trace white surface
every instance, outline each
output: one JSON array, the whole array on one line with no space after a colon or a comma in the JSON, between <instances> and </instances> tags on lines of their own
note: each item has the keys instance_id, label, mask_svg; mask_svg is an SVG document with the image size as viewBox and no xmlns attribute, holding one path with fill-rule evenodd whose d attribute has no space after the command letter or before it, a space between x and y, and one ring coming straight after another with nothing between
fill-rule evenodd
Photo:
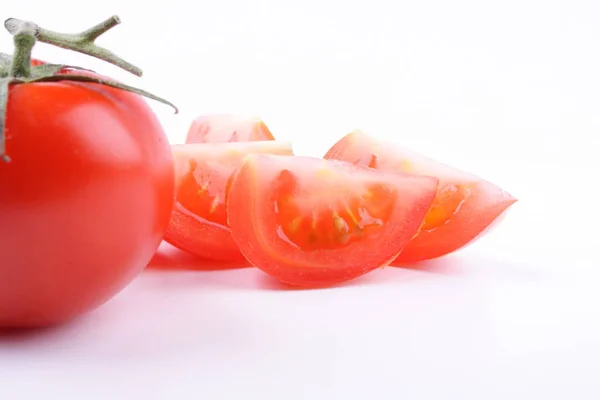
<instances>
[{"instance_id":1,"label":"white surface","mask_svg":"<svg viewBox=\"0 0 600 400\"><path fill-rule=\"evenodd\" d=\"M508 0L503 2L459 1L271 1L169 2L160 6L126 6L124 1L105 0L100 8L79 2L47 3L4 0L2 15L31 19L52 30L79 31L116 12L124 22L100 42L144 68L146 76L140 81L90 58L39 45L37 57L89 66L172 99L183 111L176 117L163 105L152 104L175 143L182 138L192 117L203 112L240 112L261 115L280 139L295 139L298 153L320 155L339 137L354 127L388 138L495 181L521 199L497 230L470 248L412 271L388 267L342 287L315 291L284 291L257 270L209 271L147 271L128 288L96 312L61 328L32 334L0 337L0 399L365 399L368 395L381 399L600 399L600 259L598 255L598 194L600 107L599 1ZM174 70L163 54L191 67L187 75L164 78ZM12 42L7 34L0 36L0 47L8 51Z\"/></svg>"}]
</instances>

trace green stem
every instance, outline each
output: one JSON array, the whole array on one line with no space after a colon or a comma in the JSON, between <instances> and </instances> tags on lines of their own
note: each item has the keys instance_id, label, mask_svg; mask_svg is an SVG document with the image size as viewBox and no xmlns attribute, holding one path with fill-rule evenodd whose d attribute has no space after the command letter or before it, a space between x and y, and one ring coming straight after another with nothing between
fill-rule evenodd
<instances>
[{"instance_id":1,"label":"green stem","mask_svg":"<svg viewBox=\"0 0 600 400\"><path fill-rule=\"evenodd\" d=\"M29 77L31 68L31 53L36 41L36 36L35 38L36 30L35 25L28 23L24 23L19 26L19 30L13 34L14 48L15 48L11 64L10 75L16 78L24 78Z\"/></svg>"},{"instance_id":2,"label":"green stem","mask_svg":"<svg viewBox=\"0 0 600 400\"><path fill-rule=\"evenodd\" d=\"M30 22L24 21L14 18L7 19L4 24L7 30L14 35L21 31L23 26L30 24L33 28L35 33L35 37L38 41L91 56L113 64L137 76L142 76L142 70L134 65L124 60L107 49L97 46L94 42L97 38L120 23L120 19L116 16L113 16L108 19L93 27L87 30L77 34L68 34L56 32L42 28Z\"/></svg>"},{"instance_id":3,"label":"green stem","mask_svg":"<svg viewBox=\"0 0 600 400\"><path fill-rule=\"evenodd\" d=\"M122 22L118 16L114 15L108 19L85 31L80 35L91 41L93 41L100 36L109 30L116 26Z\"/></svg>"}]
</instances>

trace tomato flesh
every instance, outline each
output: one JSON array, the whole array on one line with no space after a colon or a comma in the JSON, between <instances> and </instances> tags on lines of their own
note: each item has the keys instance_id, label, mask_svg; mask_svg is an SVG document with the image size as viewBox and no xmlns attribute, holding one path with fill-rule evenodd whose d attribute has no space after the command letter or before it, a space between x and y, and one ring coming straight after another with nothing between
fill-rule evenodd
<instances>
[{"instance_id":1,"label":"tomato flesh","mask_svg":"<svg viewBox=\"0 0 600 400\"><path fill-rule=\"evenodd\" d=\"M185 144L172 146L176 175L176 201L164 240L186 252L205 258L224 261L238 261L244 259L232 237L228 226L226 205L233 176L247 154L259 152L286 155L293 155L291 143L275 141L254 142Z\"/></svg>"},{"instance_id":2,"label":"tomato flesh","mask_svg":"<svg viewBox=\"0 0 600 400\"><path fill-rule=\"evenodd\" d=\"M345 188L340 187L338 195L331 193L327 202L320 203L315 198L315 193L304 193L298 177L288 170L284 170L275 183L278 196L275 201L275 205L277 212L277 223L281 227L281 231L289 241L303 250L334 249L351 242L359 240L366 235L372 234L379 230L390 217L398 194L381 183L374 183L354 189L350 195L344 192ZM323 197L332 191L331 187L322 188Z\"/></svg>"},{"instance_id":3,"label":"tomato flesh","mask_svg":"<svg viewBox=\"0 0 600 400\"><path fill-rule=\"evenodd\" d=\"M268 127L262 120L256 117L252 117L230 114L212 114L197 117L192 123L187 133L186 143L226 142L266 141L275 139Z\"/></svg>"},{"instance_id":4,"label":"tomato flesh","mask_svg":"<svg viewBox=\"0 0 600 400\"><path fill-rule=\"evenodd\" d=\"M401 173L408 173L439 178L439 185L436 197L424 221L420 231L392 264L402 264L421 261L440 257L455 251L473 242L502 214L517 201L513 196L494 185L478 177L448 166L405 148L384 144L361 132L356 131L347 135L335 144L327 153L324 158L341 160L376 169Z\"/></svg>"},{"instance_id":5,"label":"tomato flesh","mask_svg":"<svg viewBox=\"0 0 600 400\"><path fill-rule=\"evenodd\" d=\"M288 284L303 286L319 286L335 284L354 278L386 265L398 255L418 229L435 196L438 182L436 178L386 173L342 162L305 157L285 157L263 154L249 155L232 183L228 203L228 218L232 234L242 253L252 264Z\"/></svg>"}]
</instances>

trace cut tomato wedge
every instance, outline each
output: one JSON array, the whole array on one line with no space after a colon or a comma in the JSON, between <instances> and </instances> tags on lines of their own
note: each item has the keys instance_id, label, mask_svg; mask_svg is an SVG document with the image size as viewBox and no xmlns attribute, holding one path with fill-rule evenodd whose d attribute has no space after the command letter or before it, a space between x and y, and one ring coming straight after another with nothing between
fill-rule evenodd
<instances>
[{"instance_id":1,"label":"cut tomato wedge","mask_svg":"<svg viewBox=\"0 0 600 400\"><path fill-rule=\"evenodd\" d=\"M248 156L232 183L228 203L228 219L233 237L246 259L260 269L286 283L299 286L325 286L350 280L391 262L417 232L435 196L438 180L433 178L382 172L344 162L305 157L287 157L264 154L253 154Z\"/></svg>"},{"instance_id":2,"label":"cut tomato wedge","mask_svg":"<svg viewBox=\"0 0 600 400\"><path fill-rule=\"evenodd\" d=\"M226 142L266 141L275 140L275 139L268 127L260 118L230 114L212 114L197 117L192 123L187 133L186 143Z\"/></svg>"},{"instance_id":3,"label":"cut tomato wedge","mask_svg":"<svg viewBox=\"0 0 600 400\"><path fill-rule=\"evenodd\" d=\"M172 146L176 178L176 201L165 237L165 241L189 253L205 258L226 261L236 261L244 259L232 237L227 223L226 204L230 184L233 176L247 154L263 152L284 155L292 155L292 145L288 142L270 141L256 142L187 144Z\"/></svg>"},{"instance_id":4,"label":"cut tomato wedge","mask_svg":"<svg viewBox=\"0 0 600 400\"><path fill-rule=\"evenodd\" d=\"M405 148L382 143L360 131L356 131L347 135L335 144L325 155L324 159L335 159L382 170L438 177L440 181L436 198L431 207L418 234L406 247L400 255L392 264L401 264L421 261L440 257L455 251L471 243L477 238L513 204L517 201L513 196L493 184L473 175L444 164Z\"/></svg>"}]
</instances>

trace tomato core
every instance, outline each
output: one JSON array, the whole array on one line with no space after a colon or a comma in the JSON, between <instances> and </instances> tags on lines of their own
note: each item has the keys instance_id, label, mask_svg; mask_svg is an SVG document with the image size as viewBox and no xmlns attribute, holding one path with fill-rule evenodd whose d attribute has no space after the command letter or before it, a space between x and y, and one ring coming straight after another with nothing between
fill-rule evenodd
<instances>
[{"instance_id":1,"label":"tomato core","mask_svg":"<svg viewBox=\"0 0 600 400\"><path fill-rule=\"evenodd\" d=\"M355 241L381 228L392 212L397 196L395 191L380 184L365 184L349 190L343 188L335 189L335 182L325 182L325 186L310 192L303 190L299 183L298 177L288 170L283 170L274 182L274 209L277 220L279 236L284 240L304 250L335 249ZM325 191L330 192L326 196L321 194ZM332 181L336 177L331 175ZM325 203L322 199L328 199Z\"/></svg>"}]
</instances>

